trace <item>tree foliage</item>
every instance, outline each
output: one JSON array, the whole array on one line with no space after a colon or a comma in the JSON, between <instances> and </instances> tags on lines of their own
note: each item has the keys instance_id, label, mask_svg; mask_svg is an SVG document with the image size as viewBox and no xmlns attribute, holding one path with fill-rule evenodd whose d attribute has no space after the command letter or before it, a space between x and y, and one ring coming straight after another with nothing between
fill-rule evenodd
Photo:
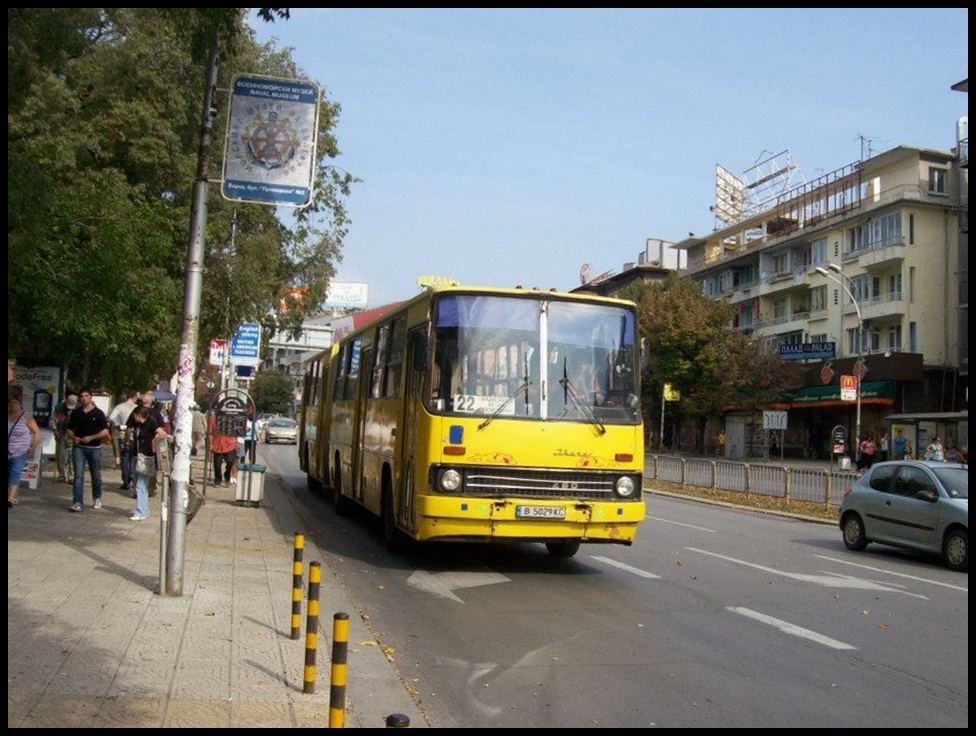
<instances>
[{"instance_id":1,"label":"tree foliage","mask_svg":"<svg viewBox=\"0 0 976 736\"><path fill-rule=\"evenodd\" d=\"M256 374L248 389L258 413L290 414L294 404L295 383L293 378L285 374L274 371L263 371Z\"/></svg>"},{"instance_id":2,"label":"tree foliage","mask_svg":"<svg viewBox=\"0 0 976 736\"><path fill-rule=\"evenodd\" d=\"M669 382L682 398L671 407L678 417L694 418L702 428L705 420L731 410L759 410L770 406L777 401L782 392L798 385L795 369L764 349L762 344L751 340L747 334L730 328L733 308L724 301L711 299L703 295L693 280L672 272L664 281L635 283L620 295L637 302L641 336L646 341L647 357L643 402L651 412L659 411L664 384Z\"/></svg>"},{"instance_id":3,"label":"tree foliage","mask_svg":"<svg viewBox=\"0 0 976 736\"><path fill-rule=\"evenodd\" d=\"M244 9L16 8L8 11L8 356L62 365L70 381L119 389L128 385L144 385L174 372L181 332L193 190L196 174L208 54L219 40L219 83L209 179L219 179L228 99L225 91L236 73L306 79L287 51L256 43ZM341 109L335 101L321 100L314 202L286 225L271 206L226 202L215 185L209 188L199 335L201 358L213 337L227 337L245 320L293 333L323 301L348 225L344 203L355 177L329 164L340 152L333 132ZM263 20L288 19L287 8L256 9Z\"/></svg>"}]
</instances>

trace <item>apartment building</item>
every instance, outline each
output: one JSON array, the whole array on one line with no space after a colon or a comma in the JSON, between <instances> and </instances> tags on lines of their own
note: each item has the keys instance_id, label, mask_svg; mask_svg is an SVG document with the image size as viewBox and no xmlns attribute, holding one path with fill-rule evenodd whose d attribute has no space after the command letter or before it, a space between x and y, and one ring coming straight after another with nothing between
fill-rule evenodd
<instances>
[{"instance_id":1,"label":"apartment building","mask_svg":"<svg viewBox=\"0 0 976 736\"><path fill-rule=\"evenodd\" d=\"M953 412L968 408L968 204L968 159L955 152L901 146L862 161L855 162L783 193L759 213L738 212L732 223L703 237L690 237L673 245L687 253L687 273L709 297L727 300L735 309L732 328L744 331L787 360L801 360L805 367L805 382L776 408L787 410L789 418L785 441L788 454L827 457L833 452L836 427L843 426L849 441L858 433L882 436L886 414L912 412ZM743 455L761 454L762 428L753 415L726 416L726 433L741 440ZM856 402L842 395L843 376L861 376Z\"/></svg>"}]
</instances>

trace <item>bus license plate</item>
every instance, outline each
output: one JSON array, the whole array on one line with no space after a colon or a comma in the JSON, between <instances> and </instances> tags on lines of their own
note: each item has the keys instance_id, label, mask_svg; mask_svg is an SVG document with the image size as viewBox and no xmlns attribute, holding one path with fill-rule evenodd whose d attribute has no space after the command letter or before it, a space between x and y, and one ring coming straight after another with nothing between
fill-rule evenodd
<instances>
[{"instance_id":1,"label":"bus license plate","mask_svg":"<svg viewBox=\"0 0 976 736\"><path fill-rule=\"evenodd\" d=\"M518 505L515 512L516 518L547 519L565 519L566 511L564 507Z\"/></svg>"}]
</instances>

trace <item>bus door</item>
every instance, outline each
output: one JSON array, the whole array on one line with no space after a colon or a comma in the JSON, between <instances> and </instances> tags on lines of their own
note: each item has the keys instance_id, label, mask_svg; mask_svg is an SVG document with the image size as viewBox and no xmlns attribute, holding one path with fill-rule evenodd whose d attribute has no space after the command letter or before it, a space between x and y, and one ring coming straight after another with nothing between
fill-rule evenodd
<instances>
[{"instance_id":1,"label":"bus door","mask_svg":"<svg viewBox=\"0 0 976 736\"><path fill-rule=\"evenodd\" d=\"M423 409L422 394L426 348L426 326L411 330L406 339L405 374L403 389L402 414L398 419L398 428L395 452L400 461L396 463L398 476L395 480L395 506L398 511L398 520L409 529L415 529L414 500L415 454L419 421Z\"/></svg>"},{"instance_id":2,"label":"bus door","mask_svg":"<svg viewBox=\"0 0 976 736\"><path fill-rule=\"evenodd\" d=\"M352 491L351 495L362 504L365 494L363 471L367 404L370 393L369 368L373 351L371 347L363 347L360 357L360 371L353 419L351 469Z\"/></svg>"}]
</instances>

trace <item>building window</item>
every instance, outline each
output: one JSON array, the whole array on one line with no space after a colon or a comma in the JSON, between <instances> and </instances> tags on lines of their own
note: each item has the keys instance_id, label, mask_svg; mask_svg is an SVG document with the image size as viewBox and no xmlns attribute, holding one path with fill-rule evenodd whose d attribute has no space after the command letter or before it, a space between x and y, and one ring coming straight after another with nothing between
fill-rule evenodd
<instances>
[{"instance_id":1,"label":"building window","mask_svg":"<svg viewBox=\"0 0 976 736\"><path fill-rule=\"evenodd\" d=\"M862 329L856 327L847 330L848 355L866 354L880 350L881 336L880 332L877 328L866 327ZM861 349L858 348L858 338L860 334L861 340Z\"/></svg>"},{"instance_id":2,"label":"building window","mask_svg":"<svg viewBox=\"0 0 976 736\"><path fill-rule=\"evenodd\" d=\"M948 180L948 174L947 169L934 167L929 167L929 194L944 195L948 194L947 182Z\"/></svg>"},{"instance_id":3,"label":"building window","mask_svg":"<svg viewBox=\"0 0 976 736\"><path fill-rule=\"evenodd\" d=\"M817 334L811 334L809 337L809 341L813 343L823 343L828 342L828 335L825 333L819 333Z\"/></svg>"},{"instance_id":4,"label":"building window","mask_svg":"<svg viewBox=\"0 0 976 736\"><path fill-rule=\"evenodd\" d=\"M888 291L892 300L900 300L902 295L902 288L901 273L888 275Z\"/></svg>"},{"instance_id":5,"label":"building window","mask_svg":"<svg viewBox=\"0 0 976 736\"><path fill-rule=\"evenodd\" d=\"M827 286L821 286L810 290L810 297L811 311L815 312L820 311L825 311L827 308Z\"/></svg>"},{"instance_id":6,"label":"building window","mask_svg":"<svg viewBox=\"0 0 976 736\"><path fill-rule=\"evenodd\" d=\"M909 322L909 351L913 353L917 353L917 322Z\"/></svg>"},{"instance_id":7,"label":"building window","mask_svg":"<svg viewBox=\"0 0 976 736\"><path fill-rule=\"evenodd\" d=\"M915 215L910 213L909 218L909 231L908 242L913 245L915 242Z\"/></svg>"},{"instance_id":8,"label":"building window","mask_svg":"<svg viewBox=\"0 0 976 736\"><path fill-rule=\"evenodd\" d=\"M774 318L778 319L788 317L788 299L777 299L774 303Z\"/></svg>"},{"instance_id":9,"label":"building window","mask_svg":"<svg viewBox=\"0 0 976 736\"><path fill-rule=\"evenodd\" d=\"M880 278L866 274L861 275L853 278L854 294L859 301L875 300L880 297Z\"/></svg>"},{"instance_id":10,"label":"building window","mask_svg":"<svg viewBox=\"0 0 976 736\"><path fill-rule=\"evenodd\" d=\"M814 241L811 245L811 257L813 265L821 264L827 262L827 238L822 238Z\"/></svg>"},{"instance_id":11,"label":"building window","mask_svg":"<svg viewBox=\"0 0 976 736\"><path fill-rule=\"evenodd\" d=\"M901 324L888 327L887 342L887 348L897 351L901 349Z\"/></svg>"},{"instance_id":12,"label":"building window","mask_svg":"<svg viewBox=\"0 0 976 736\"><path fill-rule=\"evenodd\" d=\"M865 246L865 231L863 227L857 227L847 230L847 252L852 253L862 250Z\"/></svg>"},{"instance_id":13,"label":"building window","mask_svg":"<svg viewBox=\"0 0 976 736\"><path fill-rule=\"evenodd\" d=\"M774 256L774 270L776 274L790 273L789 256L788 252Z\"/></svg>"},{"instance_id":14,"label":"building window","mask_svg":"<svg viewBox=\"0 0 976 736\"><path fill-rule=\"evenodd\" d=\"M900 213L893 213L877 218L868 224L868 246L884 246L898 244L901 240L901 217Z\"/></svg>"}]
</instances>

